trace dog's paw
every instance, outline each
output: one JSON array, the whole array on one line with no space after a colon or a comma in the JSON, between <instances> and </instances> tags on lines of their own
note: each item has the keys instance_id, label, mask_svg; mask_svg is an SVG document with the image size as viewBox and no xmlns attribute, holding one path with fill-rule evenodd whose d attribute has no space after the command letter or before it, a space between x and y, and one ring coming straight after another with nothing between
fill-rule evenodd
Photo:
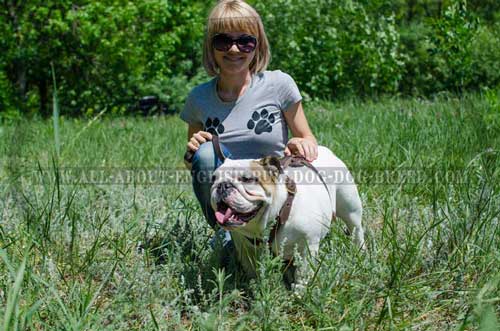
<instances>
[{"instance_id":1,"label":"dog's paw","mask_svg":"<svg viewBox=\"0 0 500 331\"><path fill-rule=\"evenodd\" d=\"M264 109L259 113L258 111L254 111L251 118L247 124L247 128L254 131L257 135L265 132L272 132L272 124L276 121L275 116L272 112L270 115L268 109Z\"/></svg>"},{"instance_id":2,"label":"dog's paw","mask_svg":"<svg viewBox=\"0 0 500 331\"><path fill-rule=\"evenodd\" d=\"M291 286L292 293L293 295L296 299L302 299L306 291L307 287L305 284L297 283L292 283Z\"/></svg>"},{"instance_id":3,"label":"dog's paw","mask_svg":"<svg viewBox=\"0 0 500 331\"><path fill-rule=\"evenodd\" d=\"M217 136L221 134L225 131L225 128L218 118L216 117L213 119L209 117L206 121L205 124L205 130L213 135L217 135Z\"/></svg>"}]
</instances>

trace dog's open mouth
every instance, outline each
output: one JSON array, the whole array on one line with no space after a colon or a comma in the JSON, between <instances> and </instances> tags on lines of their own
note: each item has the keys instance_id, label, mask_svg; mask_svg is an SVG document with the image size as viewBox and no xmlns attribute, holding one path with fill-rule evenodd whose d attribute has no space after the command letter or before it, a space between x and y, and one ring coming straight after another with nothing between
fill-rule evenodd
<instances>
[{"instance_id":1,"label":"dog's open mouth","mask_svg":"<svg viewBox=\"0 0 500 331\"><path fill-rule=\"evenodd\" d=\"M244 224L248 222L253 218L254 218L261 208L262 203L257 206L253 211L246 213L242 213L230 208L224 201L217 202L217 210L215 211L215 215L218 223L222 226L236 226Z\"/></svg>"}]
</instances>

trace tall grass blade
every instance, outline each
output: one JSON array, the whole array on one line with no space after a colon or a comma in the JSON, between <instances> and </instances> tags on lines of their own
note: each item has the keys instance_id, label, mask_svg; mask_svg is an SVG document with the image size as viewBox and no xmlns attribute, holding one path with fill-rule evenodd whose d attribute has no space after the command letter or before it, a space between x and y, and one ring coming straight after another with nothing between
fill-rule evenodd
<instances>
[{"instance_id":1,"label":"tall grass blade","mask_svg":"<svg viewBox=\"0 0 500 331\"><path fill-rule=\"evenodd\" d=\"M500 324L497 319L494 308L490 305L488 305L483 312L480 320L480 324L479 331L496 331L500 329Z\"/></svg>"},{"instance_id":2,"label":"tall grass blade","mask_svg":"<svg viewBox=\"0 0 500 331\"><path fill-rule=\"evenodd\" d=\"M153 324L154 324L155 330L160 330L158 323L155 317L154 313L151 306L150 308L149 306L149 310Z\"/></svg>"},{"instance_id":3,"label":"tall grass blade","mask_svg":"<svg viewBox=\"0 0 500 331\"><path fill-rule=\"evenodd\" d=\"M102 111L101 111L87 123L87 125L80 130L72 139L69 143L65 144L65 147L71 147L75 141L77 141L79 137L99 119L108 109L108 107L104 107Z\"/></svg>"},{"instance_id":4,"label":"tall grass blade","mask_svg":"<svg viewBox=\"0 0 500 331\"><path fill-rule=\"evenodd\" d=\"M59 123L59 105L57 92L57 88L55 76L55 72L54 67L52 62L51 61L51 66L53 82L53 118L54 134L55 148L57 157L59 158L60 154L60 144Z\"/></svg>"},{"instance_id":5,"label":"tall grass blade","mask_svg":"<svg viewBox=\"0 0 500 331\"><path fill-rule=\"evenodd\" d=\"M13 285L8 294L6 307L3 320L2 331L11 331L17 329L17 327L13 326L12 323L17 324L16 320L19 309L18 304L23 282L26 262L26 257L21 264L18 271ZM1 254L2 258L6 264L9 264L5 254Z\"/></svg>"}]
</instances>

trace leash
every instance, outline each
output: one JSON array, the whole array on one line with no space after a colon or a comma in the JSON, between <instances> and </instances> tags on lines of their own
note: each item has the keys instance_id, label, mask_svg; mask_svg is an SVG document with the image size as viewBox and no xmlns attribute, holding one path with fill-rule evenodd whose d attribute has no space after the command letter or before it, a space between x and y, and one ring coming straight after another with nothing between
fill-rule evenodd
<instances>
[{"instance_id":1,"label":"leash","mask_svg":"<svg viewBox=\"0 0 500 331\"><path fill-rule=\"evenodd\" d=\"M219 159L223 162L225 161L226 157L223 152L220 145L220 140L218 136L213 134L212 137L212 144L214 148L215 153Z\"/></svg>"},{"instance_id":2,"label":"leash","mask_svg":"<svg viewBox=\"0 0 500 331\"><path fill-rule=\"evenodd\" d=\"M226 158L226 157L222 151L220 144L220 140L218 136L214 134L212 136L212 144L216 155L223 163ZM192 163L192 160L194 156L195 152L189 150L185 152L184 156L184 160L189 163Z\"/></svg>"}]
</instances>

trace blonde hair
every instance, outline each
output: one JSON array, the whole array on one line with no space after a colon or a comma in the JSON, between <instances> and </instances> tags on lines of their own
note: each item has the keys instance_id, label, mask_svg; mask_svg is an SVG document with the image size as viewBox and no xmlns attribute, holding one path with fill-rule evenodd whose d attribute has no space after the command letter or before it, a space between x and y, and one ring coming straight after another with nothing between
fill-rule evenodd
<instances>
[{"instance_id":1,"label":"blonde hair","mask_svg":"<svg viewBox=\"0 0 500 331\"><path fill-rule=\"evenodd\" d=\"M257 46L254 58L250 64L250 73L257 73L265 70L270 60L270 53L268 41L264 29L262 21L258 13L248 4L241 0L222 0L213 8L208 18L203 49L203 64L208 75L215 76L220 72L214 56L214 50L212 46L212 39L215 34L226 32L244 32L252 35L257 38Z\"/></svg>"}]
</instances>

